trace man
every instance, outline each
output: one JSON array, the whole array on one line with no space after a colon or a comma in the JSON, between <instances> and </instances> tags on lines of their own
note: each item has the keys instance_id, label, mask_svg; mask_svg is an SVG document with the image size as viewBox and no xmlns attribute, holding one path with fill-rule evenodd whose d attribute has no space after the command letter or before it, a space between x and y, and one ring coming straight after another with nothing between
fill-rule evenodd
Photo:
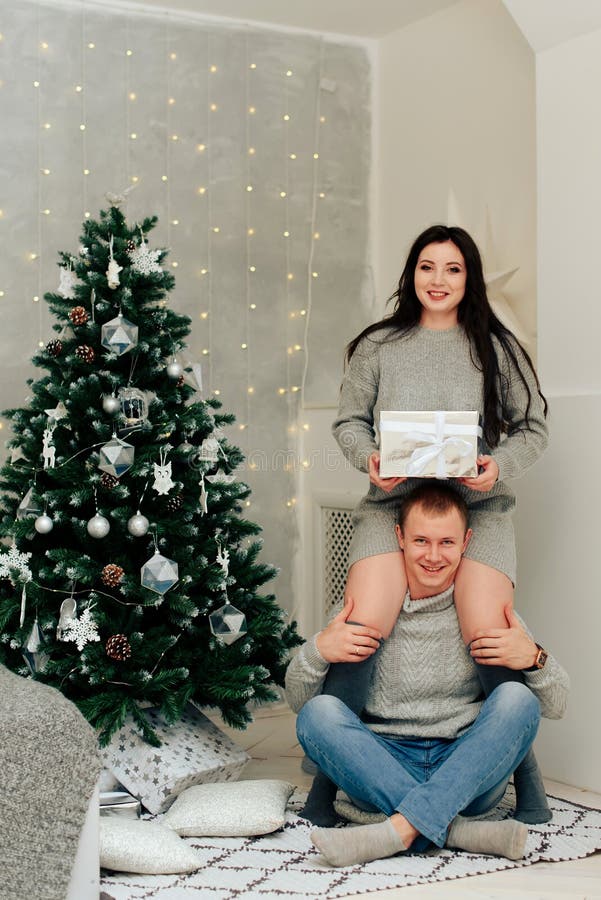
<instances>
[{"instance_id":1,"label":"man","mask_svg":"<svg viewBox=\"0 0 601 900\"><path fill-rule=\"evenodd\" d=\"M463 501L447 483L424 481L402 504L397 531L410 587L396 626L387 641L380 647L362 719L334 696L319 694L330 664L360 659L377 652L380 634L369 628L347 623L353 607L349 604L323 631L304 645L289 666L286 678L287 699L298 715L297 734L305 753L360 806L387 814L383 822L346 829L321 828L311 832L313 842L332 865L351 865L409 850L420 851L433 844L520 858L524 852L528 828L518 821L486 822L470 821L457 814L476 816L494 807L502 797L511 774L527 753L537 732L540 714L553 719L563 716L569 683L562 666L538 647L510 608L505 611L509 627L478 636L467 651L464 647L453 603L453 581L471 534ZM477 662L525 671L525 684L514 682L500 684L485 701L471 655Z\"/></svg>"}]
</instances>

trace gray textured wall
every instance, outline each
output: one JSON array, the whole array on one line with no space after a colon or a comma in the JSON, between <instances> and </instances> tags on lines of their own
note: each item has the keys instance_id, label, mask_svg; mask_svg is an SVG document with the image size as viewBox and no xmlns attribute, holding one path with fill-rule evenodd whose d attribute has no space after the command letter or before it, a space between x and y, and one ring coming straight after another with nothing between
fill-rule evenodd
<instances>
[{"instance_id":1,"label":"gray textured wall","mask_svg":"<svg viewBox=\"0 0 601 900\"><path fill-rule=\"evenodd\" d=\"M242 447L254 468L239 473L254 489L247 515L264 526L264 559L282 567L275 586L281 605L292 608L291 563L297 532L295 514L296 433L302 426L301 396L307 406L334 405L340 378L342 345L364 325L366 298L371 301L367 250L370 149L370 64L363 48L330 43L313 36L256 29L215 27L199 20L111 11L87 3L8 0L3 5L0 50L0 164L1 170L0 345L4 375L0 381L0 408L25 403L32 351L52 337L51 319L41 297L58 286L57 249L77 252L81 222L86 212L95 217L105 204L105 191L119 192L136 182L125 209L130 222L150 213L160 216L150 244L168 247L177 285L170 302L194 321L186 360L202 361L205 393L218 390L225 409L235 412L238 421L228 436Z\"/></svg>"}]
</instances>

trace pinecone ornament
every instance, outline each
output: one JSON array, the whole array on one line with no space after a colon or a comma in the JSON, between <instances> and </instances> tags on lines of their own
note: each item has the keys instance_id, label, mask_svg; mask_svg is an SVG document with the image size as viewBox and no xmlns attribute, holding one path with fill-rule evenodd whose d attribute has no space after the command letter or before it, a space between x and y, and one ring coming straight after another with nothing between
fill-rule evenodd
<instances>
[{"instance_id":1,"label":"pinecone ornament","mask_svg":"<svg viewBox=\"0 0 601 900\"><path fill-rule=\"evenodd\" d=\"M114 588L118 586L123 578L124 572L123 568L115 564L108 564L102 569L101 576L102 582L108 587Z\"/></svg>"},{"instance_id":2,"label":"pinecone ornament","mask_svg":"<svg viewBox=\"0 0 601 900\"><path fill-rule=\"evenodd\" d=\"M57 339L49 341L46 347L46 351L53 357L57 357L61 355L63 349L63 345L61 341Z\"/></svg>"},{"instance_id":3,"label":"pinecone ornament","mask_svg":"<svg viewBox=\"0 0 601 900\"><path fill-rule=\"evenodd\" d=\"M172 512L176 512L183 506L184 498L183 493L179 493L173 495L169 497L166 504L168 511Z\"/></svg>"},{"instance_id":4,"label":"pinecone ornament","mask_svg":"<svg viewBox=\"0 0 601 900\"><path fill-rule=\"evenodd\" d=\"M124 661L131 657L131 646L126 636L122 634L117 634L110 637L107 641L105 647L106 653L108 657L117 661Z\"/></svg>"},{"instance_id":5,"label":"pinecone ornament","mask_svg":"<svg viewBox=\"0 0 601 900\"><path fill-rule=\"evenodd\" d=\"M85 325L88 321L89 317L87 312L83 306L77 306L72 309L69 313L69 318L74 326L78 326Z\"/></svg>"},{"instance_id":6,"label":"pinecone ornament","mask_svg":"<svg viewBox=\"0 0 601 900\"><path fill-rule=\"evenodd\" d=\"M76 356L84 362L88 364L92 364L95 358L95 354L93 348L87 345L79 345L75 351Z\"/></svg>"},{"instance_id":7,"label":"pinecone ornament","mask_svg":"<svg viewBox=\"0 0 601 900\"><path fill-rule=\"evenodd\" d=\"M126 246L127 252L128 254L133 252L136 248L136 244L134 240L132 239L128 239Z\"/></svg>"},{"instance_id":8,"label":"pinecone ornament","mask_svg":"<svg viewBox=\"0 0 601 900\"><path fill-rule=\"evenodd\" d=\"M176 387L179 388L183 387L185 383L185 378L183 374L178 378L178 379L176 383Z\"/></svg>"},{"instance_id":9,"label":"pinecone ornament","mask_svg":"<svg viewBox=\"0 0 601 900\"><path fill-rule=\"evenodd\" d=\"M107 472L103 472L103 473L100 479L101 486L107 490L111 490L117 485L119 480L114 476Z\"/></svg>"}]
</instances>

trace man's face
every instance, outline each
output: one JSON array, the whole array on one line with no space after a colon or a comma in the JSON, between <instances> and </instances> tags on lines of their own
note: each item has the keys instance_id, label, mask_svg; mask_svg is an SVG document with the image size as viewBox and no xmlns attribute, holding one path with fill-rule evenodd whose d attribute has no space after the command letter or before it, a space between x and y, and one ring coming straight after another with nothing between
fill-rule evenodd
<instances>
[{"instance_id":1,"label":"man's face","mask_svg":"<svg viewBox=\"0 0 601 900\"><path fill-rule=\"evenodd\" d=\"M421 599L441 593L453 584L456 572L472 533L470 528L465 532L463 521L458 511L454 509L442 515L426 514L420 505L416 505L410 511L406 520L403 533L397 525L397 534L400 546L404 553L404 559L410 593L413 599Z\"/></svg>"}]
</instances>

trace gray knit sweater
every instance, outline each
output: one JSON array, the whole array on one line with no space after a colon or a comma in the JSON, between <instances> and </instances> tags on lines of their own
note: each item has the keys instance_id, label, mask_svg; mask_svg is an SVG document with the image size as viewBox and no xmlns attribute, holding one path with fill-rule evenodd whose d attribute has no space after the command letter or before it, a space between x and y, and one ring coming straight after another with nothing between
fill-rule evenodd
<instances>
[{"instance_id":1,"label":"gray knit sweater","mask_svg":"<svg viewBox=\"0 0 601 900\"><path fill-rule=\"evenodd\" d=\"M86 813L101 767L95 732L72 703L56 690L39 682L20 677L0 664L0 784L3 792L0 812L0 900L62 900L66 897L79 840Z\"/></svg>"},{"instance_id":2,"label":"gray knit sweater","mask_svg":"<svg viewBox=\"0 0 601 900\"><path fill-rule=\"evenodd\" d=\"M432 598L412 600L408 593L393 632L378 651L365 709L366 720L374 731L405 738L431 738L454 739L473 723L479 713L483 698L476 667L463 643L453 601L453 587ZM296 713L310 699L321 692L329 666L317 649L314 637L303 645L290 663L286 675L286 699ZM527 684L539 699L542 715L548 718L559 718L564 714L570 682L565 671L550 654L543 670L525 674Z\"/></svg>"},{"instance_id":3,"label":"gray knit sweater","mask_svg":"<svg viewBox=\"0 0 601 900\"><path fill-rule=\"evenodd\" d=\"M377 428L380 410L476 410L483 414L483 378L471 358L469 340L460 325L441 331L418 327L405 336L387 340L391 332L385 329L362 340L350 361L342 385L338 415L333 425L333 432L345 456L356 467L366 473L369 456L379 448ZM521 476L537 459L547 445L547 431L542 404L533 375L516 341L513 347L532 394L528 429L525 423L527 393L515 368L495 341L501 372L505 412L510 422L509 434L492 453L499 467L499 479L489 493L477 492L453 482L468 504L475 534L465 555L505 572L515 583L515 550L510 514L515 504L515 496L505 479ZM350 564L363 557L398 550L394 529L399 498L416 484L416 479L410 479L387 494L373 485L355 510L353 523L355 531L350 553Z\"/></svg>"}]
</instances>

